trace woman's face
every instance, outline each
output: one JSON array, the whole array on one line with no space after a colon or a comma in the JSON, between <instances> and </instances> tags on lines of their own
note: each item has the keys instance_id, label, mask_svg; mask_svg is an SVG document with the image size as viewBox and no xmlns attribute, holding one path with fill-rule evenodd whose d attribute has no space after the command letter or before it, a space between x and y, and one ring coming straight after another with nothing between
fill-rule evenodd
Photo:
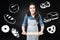
<instances>
[{"instance_id":1,"label":"woman's face","mask_svg":"<svg viewBox=\"0 0 60 40\"><path fill-rule=\"evenodd\" d=\"M36 10L35 5L30 5L29 8L30 13L31 13L33 16Z\"/></svg>"}]
</instances>

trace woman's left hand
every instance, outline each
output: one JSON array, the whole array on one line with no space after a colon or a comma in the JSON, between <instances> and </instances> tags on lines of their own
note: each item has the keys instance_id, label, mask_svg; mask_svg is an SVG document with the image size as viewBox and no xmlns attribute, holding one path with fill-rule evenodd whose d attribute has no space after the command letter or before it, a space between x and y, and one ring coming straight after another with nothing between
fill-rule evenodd
<instances>
[{"instance_id":1,"label":"woman's left hand","mask_svg":"<svg viewBox=\"0 0 60 40\"><path fill-rule=\"evenodd\" d=\"M45 33L42 32L38 32L39 35L43 35Z\"/></svg>"}]
</instances>

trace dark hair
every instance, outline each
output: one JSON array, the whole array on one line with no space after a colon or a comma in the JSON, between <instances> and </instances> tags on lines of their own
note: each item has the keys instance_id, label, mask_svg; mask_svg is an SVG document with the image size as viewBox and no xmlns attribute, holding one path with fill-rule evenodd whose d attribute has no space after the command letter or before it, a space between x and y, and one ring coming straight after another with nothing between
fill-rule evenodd
<instances>
[{"instance_id":1,"label":"dark hair","mask_svg":"<svg viewBox=\"0 0 60 40\"><path fill-rule=\"evenodd\" d=\"M30 3L29 6L31 5L35 5L36 10L35 15L36 20L38 23L39 19L39 14L37 6L35 3ZM29 10L28 9L28 14L26 15L30 16L31 14Z\"/></svg>"}]
</instances>

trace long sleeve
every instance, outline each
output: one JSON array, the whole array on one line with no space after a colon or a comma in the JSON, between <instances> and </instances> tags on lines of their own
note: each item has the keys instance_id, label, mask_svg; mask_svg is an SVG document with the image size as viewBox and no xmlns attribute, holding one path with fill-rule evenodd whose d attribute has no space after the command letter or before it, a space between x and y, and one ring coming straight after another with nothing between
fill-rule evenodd
<instances>
[{"instance_id":1,"label":"long sleeve","mask_svg":"<svg viewBox=\"0 0 60 40\"><path fill-rule=\"evenodd\" d=\"M39 21L39 25L41 26L45 26L44 25L41 15L40 16Z\"/></svg>"},{"instance_id":2,"label":"long sleeve","mask_svg":"<svg viewBox=\"0 0 60 40\"><path fill-rule=\"evenodd\" d=\"M25 15L22 25L23 26L25 27L27 24L27 15Z\"/></svg>"}]
</instances>

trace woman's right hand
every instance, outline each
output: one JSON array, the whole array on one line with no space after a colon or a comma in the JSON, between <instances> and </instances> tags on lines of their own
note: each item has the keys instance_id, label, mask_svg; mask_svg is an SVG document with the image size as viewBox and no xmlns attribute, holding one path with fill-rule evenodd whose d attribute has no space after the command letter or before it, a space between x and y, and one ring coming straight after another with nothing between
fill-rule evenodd
<instances>
[{"instance_id":1,"label":"woman's right hand","mask_svg":"<svg viewBox=\"0 0 60 40\"><path fill-rule=\"evenodd\" d=\"M22 35L27 35L27 33L26 32L22 32Z\"/></svg>"}]
</instances>

